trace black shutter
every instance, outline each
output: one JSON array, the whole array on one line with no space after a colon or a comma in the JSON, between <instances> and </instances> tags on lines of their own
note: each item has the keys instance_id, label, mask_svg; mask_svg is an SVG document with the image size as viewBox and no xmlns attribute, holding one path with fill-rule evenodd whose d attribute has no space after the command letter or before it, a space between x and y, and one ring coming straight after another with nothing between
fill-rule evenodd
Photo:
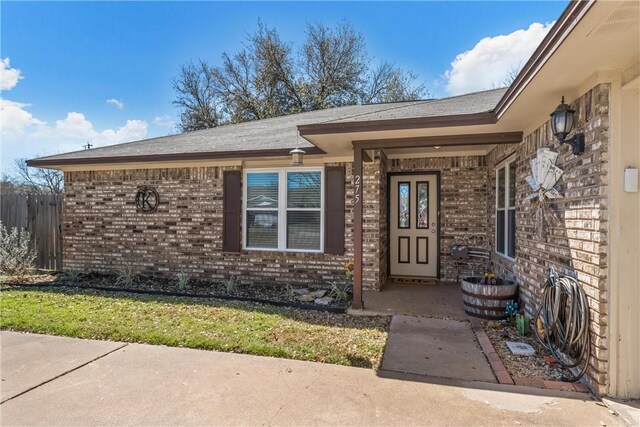
<instances>
[{"instance_id":1,"label":"black shutter","mask_svg":"<svg viewBox=\"0 0 640 427\"><path fill-rule=\"evenodd\" d=\"M241 248L241 197L242 193L241 184L241 171L223 171L223 251L228 252L240 252Z\"/></svg>"},{"instance_id":2,"label":"black shutter","mask_svg":"<svg viewBox=\"0 0 640 427\"><path fill-rule=\"evenodd\" d=\"M344 254L345 240L345 168L342 166L330 166L325 168L325 216L324 220L325 224L325 233L324 252L328 254L333 254L340 255Z\"/></svg>"}]
</instances>

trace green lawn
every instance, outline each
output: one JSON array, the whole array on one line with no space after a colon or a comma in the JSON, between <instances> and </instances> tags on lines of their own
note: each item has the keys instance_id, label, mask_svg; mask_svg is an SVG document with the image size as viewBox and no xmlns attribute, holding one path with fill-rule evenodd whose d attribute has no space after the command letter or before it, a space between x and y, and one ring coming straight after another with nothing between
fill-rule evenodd
<instances>
[{"instance_id":1,"label":"green lawn","mask_svg":"<svg viewBox=\"0 0 640 427\"><path fill-rule=\"evenodd\" d=\"M168 345L315 361L354 366L377 368L382 358L390 321L389 317L359 317L238 302L192 298L161 297L123 293L80 290L76 288L38 289L15 288L7 286L0 291L0 329L86 338Z\"/></svg>"}]
</instances>

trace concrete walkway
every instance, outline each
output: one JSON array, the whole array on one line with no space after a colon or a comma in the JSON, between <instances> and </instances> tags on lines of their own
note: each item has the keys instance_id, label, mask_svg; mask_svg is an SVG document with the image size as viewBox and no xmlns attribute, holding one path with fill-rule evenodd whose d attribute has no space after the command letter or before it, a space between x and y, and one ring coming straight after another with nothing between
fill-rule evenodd
<instances>
[{"instance_id":1,"label":"concrete walkway","mask_svg":"<svg viewBox=\"0 0 640 427\"><path fill-rule=\"evenodd\" d=\"M450 319L436 319L432 318L402 315L395 315L392 319L390 330L381 369L398 372L472 381L497 382L492 370L482 350L477 342L473 331L469 322Z\"/></svg>"},{"instance_id":2,"label":"concrete walkway","mask_svg":"<svg viewBox=\"0 0 640 427\"><path fill-rule=\"evenodd\" d=\"M372 370L290 360L158 346L114 343L1 332L2 382L4 401L0 407L0 425L11 425L493 425L581 425L606 426L623 425L621 420L585 395L476 382L468 382L384 373Z\"/></svg>"}]
</instances>

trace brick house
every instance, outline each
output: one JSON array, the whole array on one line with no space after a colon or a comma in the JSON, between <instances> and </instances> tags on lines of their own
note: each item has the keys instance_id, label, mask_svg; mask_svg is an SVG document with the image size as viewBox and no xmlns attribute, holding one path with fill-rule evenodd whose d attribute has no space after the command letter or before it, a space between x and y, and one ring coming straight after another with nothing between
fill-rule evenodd
<instances>
[{"instance_id":1,"label":"brick house","mask_svg":"<svg viewBox=\"0 0 640 427\"><path fill-rule=\"evenodd\" d=\"M455 280L457 271L449 252L452 245L469 235L486 240L492 251L492 270L517 281L526 310L534 312L549 267L575 276L588 294L591 311L592 356L587 378L598 393L622 397L640 397L640 194L625 190L625 169L640 167L639 111L640 65L637 2L572 1L510 87L443 99L341 107L34 159L27 164L64 170L65 182L63 245L65 268L108 273L130 262L140 274L168 275L183 271L194 277L220 279L235 275L245 282L324 283L341 274L346 261L355 259L354 308L363 308L362 289L380 289L391 275ZM556 164L564 173L555 187L562 196L550 204L557 222L548 224L544 233L539 233L527 178L531 173L531 161L544 146L558 153ZM575 113L574 131L585 134L585 152L575 156L567 145L559 146L551 129L549 116L563 95ZM142 205L159 203L153 212L142 212L136 196L142 188L156 190L142 195ZM291 150L297 147L305 151L303 165L291 166Z\"/></svg>"}]
</instances>

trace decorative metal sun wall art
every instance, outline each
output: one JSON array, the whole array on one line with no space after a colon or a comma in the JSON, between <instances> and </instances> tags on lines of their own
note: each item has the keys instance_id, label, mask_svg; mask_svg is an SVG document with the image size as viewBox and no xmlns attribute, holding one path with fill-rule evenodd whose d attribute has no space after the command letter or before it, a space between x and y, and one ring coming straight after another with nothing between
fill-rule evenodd
<instances>
[{"instance_id":1,"label":"decorative metal sun wall art","mask_svg":"<svg viewBox=\"0 0 640 427\"><path fill-rule=\"evenodd\" d=\"M564 173L556 164L558 153L553 151L547 147L537 149L537 156L530 161L531 170L531 174L525 178L533 191L525 200L536 205L531 214L535 222L535 231L537 236L544 237L546 232L546 226L549 224L559 225L560 222L549 205L548 200L560 199L564 197L554 187Z\"/></svg>"}]
</instances>

